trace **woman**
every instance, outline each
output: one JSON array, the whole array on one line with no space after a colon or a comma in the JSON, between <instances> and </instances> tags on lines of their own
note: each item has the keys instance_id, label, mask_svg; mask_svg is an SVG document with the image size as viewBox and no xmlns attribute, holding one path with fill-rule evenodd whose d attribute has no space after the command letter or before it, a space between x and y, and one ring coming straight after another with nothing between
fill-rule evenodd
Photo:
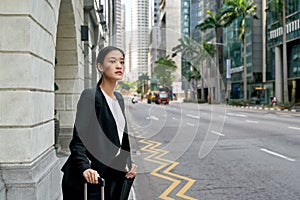
<instances>
[{"instance_id":1,"label":"woman","mask_svg":"<svg viewBox=\"0 0 300 200\"><path fill-rule=\"evenodd\" d=\"M125 56L123 51L118 48L111 46L100 49L97 59L97 68L102 76L98 83L96 88L86 89L82 92L80 99L78 103L75 123L73 131L73 137L70 144L70 150L71 154L62 169L64 173L62 182L63 196L64 200L69 200L83 199L83 186L86 181L88 184L88 199L101 199L100 186L98 183L98 177L105 178L105 190L104 194L106 200L113 200L124 199L120 196L124 181L135 178L137 166L131 161L129 140L124 112L124 101L122 95L114 90L118 80L122 79L124 71L124 62Z\"/></svg>"}]
</instances>

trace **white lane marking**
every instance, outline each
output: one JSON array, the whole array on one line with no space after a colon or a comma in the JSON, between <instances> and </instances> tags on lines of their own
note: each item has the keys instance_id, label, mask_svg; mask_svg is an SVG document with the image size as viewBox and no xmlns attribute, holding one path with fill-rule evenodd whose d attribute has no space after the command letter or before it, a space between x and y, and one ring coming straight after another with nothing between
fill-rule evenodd
<instances>
[{"instance_id":1,"label":"white lane marking","mask_svg":"<svg viewBox=\"0 0 300 200\"><path fill-rule=\"evenodd\" d=\"M257 124L259 122L257 121L246 120L246 122L253 123Z\"/></svg>"},{"instance_id":2,"label":"white lane marking","mask_svg":"<svg viewBox=\"0 0 300 200\"><path fill-rule=\"evenodd\" d=\"M290 158L281 154L271 151L267 149L261 148L260 150L275 156L285 159L292 162L295 162L296 160L292 158Z\"/></svg>"},{"instance_id":3,"label":"white lane marking","mask_svg":"<svg viewBox=\"0 0 300 200\"><path fill-rule=\"evenodd\" d=\"M298 127L289 127L287 128L298 130L300 130L300 128Z\"/></svg>"},{"instance_id":4,"label":"white lane marking","mask_svg":"<svg viewBox=\"0 0 300 200\"><path fill-rule=\"evenodd\" d=\"M174 120L176 120L176 118L174 117L171 118Z\"/></svg>"},{"instance_id":5,"label":"white lane marking","mask_svg":"<svg viewBox=\"0 0 300 200\"><path fill-rule=\"evenodd\" d=\"M196 126L193 124L188 122L187 125L192 126Z\"/></svg>"},{"instance_id":6,"label":"white lane marking","mask_svg":"<svg viewBox=\"0 0 300 200\"><path fill-rule=\"evenodd\" d=\"M231 116L244 117L248 117L246 115L238 114L231 113L227 113L227 115Z\"/></svg>"},{"instance_id":7,"label":"white lane marking","mask_svg":"<svg viewBox=\"0 0 300 200\"><path fill-rule=\"evenodd\" d=\"M150 116L150 118L155 120L159 120L160 119L154 116Z\"/></svg>"},{"instance_id":8,"label":"white lane marking","mask_svg":"<svg viewBox=\"0 0 300 200\"><path fill-rule=\"evenodd\" d=\"M154 116L150 116L145 118L148 119L158 120L160 119Z\"/></svg>"},{"instance_id":9,"label":"white lane marking","mask_svg":"<svg viewBox=\"0 0 300 200\"><path fill-rule=\"evenodd\" d=\"M200 117L198 116L187 114L185 115L192 118L200 119Z\"/></svg>"},{"instance_id":10,"label":"white lane marking","mask_svg":"<svg viewBox=\"0 0 300 200\"><path fill-rule=\"evenodd\" d=\"M225 136L225 135L219 132L215 131L211 131L211 132L220 136Z\"/></svg>"}]
</instances>

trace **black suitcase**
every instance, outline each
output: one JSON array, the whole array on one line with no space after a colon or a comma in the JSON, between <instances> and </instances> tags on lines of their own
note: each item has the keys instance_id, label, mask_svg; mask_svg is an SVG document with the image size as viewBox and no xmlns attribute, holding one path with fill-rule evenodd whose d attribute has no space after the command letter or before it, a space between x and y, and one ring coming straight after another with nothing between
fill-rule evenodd
<instances>
[{"instance_id":1,"label":"black suitcase","mask_svg":"<svg viewBox=\"0 0 300 200\"><path fill-rule=\"evenodd\" d=\"M101 200L105 200L104 195L105 180L103 178L99 177L98 180L98 181L101 186ZM88 200L87 197L88 196L87 193L87 183L85 183L84 186L84 200Z\"/></svg>"}]
</instances>

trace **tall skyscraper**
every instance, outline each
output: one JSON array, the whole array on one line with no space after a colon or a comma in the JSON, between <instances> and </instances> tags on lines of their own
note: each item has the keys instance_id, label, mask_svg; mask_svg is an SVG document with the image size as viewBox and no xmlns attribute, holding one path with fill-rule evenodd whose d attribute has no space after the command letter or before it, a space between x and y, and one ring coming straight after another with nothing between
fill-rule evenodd
<instances>
[{"instance_id":1,"label":"tall skyscraper","mask_svg":"<svg viewBox=\"0 0 300 200\"><path fill-rule=\"evenodd\" d=\"M153 0L151 3L151 14L150 18L151 24L150 43L150 47L149 48L151 52L150 51L149 58L149 64L148 75L152 78L154 70L155 64L155 63L158 59L159 55L158 56L159 43L161 42L160 39L160 29L159 25L160 11L160 1L162 0Z\"/></svg>"},{"instance_id":2,"label":"tall skyscraper","mask_svg":"<svg viewBox=\"0 0 300 200\"><path fill-rule=\"evenodd\" d=\"M113 10L111 11L113 16L112 20L112 36L111 41L112 45L116 46L122 49L126 48L125 47L125 41L124 43L125 38L124 36L125 30L124 11L124 7L122 8L121 0L115 0L113 1L112 2L113 6Z\"/></svg>"},{"instance_id":3,"label":"tall skyscraper","mask_svg":"<svg viewBox=\"0 0 300 200\"><path fill-rule=\"evenodd\" d=\"M157 26L159 21L159 17L160 5L160 1L162 0L153 0L151 7L152 16L151 19L151 25L153 26Z\"/></svg>"},{"instance_id":4,"label":"tall skyscraper","mask_svg":"<svg viewBox=\"0 0 300 200\"><path fill-rule=\"evenodd\" d=\"M149 0L135 0L132 5L131 18L131 27L132 25L131 32L130 46L131 66L131 76L133 80L137 80L140 75L143 74L148 73L148 63L149 41Z\"/></svg>"},{"instance_id":5,"label":"tall skyscraper","mask_svg":"<svg viewBox=\"0 0 300 200\"><path fill-rule=\"evenodd\" d=\"M204 14L203 9L203 1L201 0L192 0L191 3L190 8L191 6L190 23L190 35L196 42L200 43L201 39L201 32L200 30L195 28L205 16L207 14Z\"/></svg>"}]
</instances>

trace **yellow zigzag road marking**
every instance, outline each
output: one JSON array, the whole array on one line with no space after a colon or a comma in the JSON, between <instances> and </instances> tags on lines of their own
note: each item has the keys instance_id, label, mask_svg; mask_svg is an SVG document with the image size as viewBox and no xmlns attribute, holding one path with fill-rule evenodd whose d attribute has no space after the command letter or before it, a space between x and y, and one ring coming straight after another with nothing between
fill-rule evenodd
<instances>
[{"instance_id":1,"label":"yellow zigzag road marking","mask_svg":"<svg viewBox=\"0 0 300 200\"><path fill-rule=\"evenodd\" d=\"M167 180L173 182L159 197L160 198L167 200L175 200L172 198L167 196L181 183L181 181L170 177L168 176L171 176L181 179L186 180L187 184L175 195L184 199L192 200L196 200L196 199L185 195L185 193L195 182L195 180L170 172L172 169L176 167L179 163L178 162L174 162L163 158L161 157L165 155L170 152L165 150L155 148L161 145L161 143L149 140L144 139L139 141L142 143L147 144L145 147L141 148L141 150L152 153L152 154L144 159L145 160L162 165L153 170L150 174ZM168 168L163 171L163 173L169 175L167 176L159 173L159 171L168 166L169 165L170 165Z\"/></svg>"},{"instance_id":2,"label":"yellow zigzag road marking","mask_svg":"<svg viewBox=\"0 0 300 200\"><path fill-rule=\"evenodd\" d=\"M187 180L187 183L176 195L182 198L191 200L195 200L195 199L185 195L185 193L196 181L193 179L183 176L170 172L170 170L174 168L179 164L178 162L174 162L171 166L164 171L164 173L169 174L169 175L177 177L184 180Z\"/></svg>"}]
</instances>

